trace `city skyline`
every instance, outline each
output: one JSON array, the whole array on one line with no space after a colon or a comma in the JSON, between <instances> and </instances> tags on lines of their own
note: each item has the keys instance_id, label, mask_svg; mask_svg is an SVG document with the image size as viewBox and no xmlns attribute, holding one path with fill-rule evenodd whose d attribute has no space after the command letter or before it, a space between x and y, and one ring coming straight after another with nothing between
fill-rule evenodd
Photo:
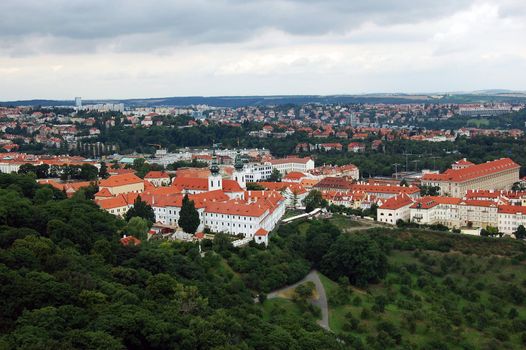
<instances>
[{"instance_id":1,"label":"city skyline","mask_svg":"<svg viewBox=\"0 0 526 350\"><path fill-rule=\"evenodd\" d=\"M57 0L50 3L31 1L2 1L0 11L9 14L0 26L0 100L51 99L72 99L76 95L87 99L164 97L171 96L318 95L399 92L407 93L469 91L488 89L526 90L526 51L521 44L526 31L526 4L520 1L487 1L471 0L435 2L383 1L367 4L356 1L276 1L238 1L210 2L159 1L154 4L130 1L91 1L80 4Z\"/></svg>"}]
</instances>

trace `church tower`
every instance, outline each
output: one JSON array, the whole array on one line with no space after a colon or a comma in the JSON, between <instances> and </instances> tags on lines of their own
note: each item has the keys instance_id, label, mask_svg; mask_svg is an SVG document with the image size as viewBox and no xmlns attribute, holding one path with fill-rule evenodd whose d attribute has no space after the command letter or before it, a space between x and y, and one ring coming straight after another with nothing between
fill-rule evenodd
<instances>
[{"instance_id":1,"label":"church tower","mask_svg":"<svg viewBox=\"0 0 526 350\"><path fill-rule=\"evenodd\" d=\"M239 184L242 189L246 189L246 174L245 174L243 161L240 154L239 150L238 149L235 159L234 167L235 169L233 175L235 181Z\"/></svg>"},{"instance_id":2,"label":"church tower","mask_svg":"<svg viewBox=\"0 0 526 350\"><path fill-rule=\"evenodd\" d=\"M216 154L214 149L213 153L211 166L210 168L211 174L208 178L208 191L222 190L222 178L220 174L219 173L219 166L218 166Z\"/></svg>"}]
</instances>

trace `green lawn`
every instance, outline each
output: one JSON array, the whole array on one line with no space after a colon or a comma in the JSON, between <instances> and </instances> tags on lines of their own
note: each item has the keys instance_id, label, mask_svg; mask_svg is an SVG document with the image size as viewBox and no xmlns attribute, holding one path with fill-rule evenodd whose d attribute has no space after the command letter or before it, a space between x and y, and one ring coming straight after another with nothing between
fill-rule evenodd
<instances>
[{"instance_id":1,"label":"green lawn","mask_svg":"<svg viewBox=\"0 0 526 350\"><path fill-rule=\"evenodd\" d=\"M342 230L344 230L351 227L358 227L363 226L360 222L353 220L350 219L350 218L340 214L334 214L332 218L329 219L330 222Z\"/></svg>"},{"instance_id":2,"label":"green lawn","mask_svg":"<svg viewBox=\"0 0 526 350\"><path fill-rule=\"evenodd\" d=\"M499 257L482 257L463 254L458 252L444 253L433 251L424 251L419 253L394 250L389 257L390 271L382 283L369 286L367 291L353 288L350 297L350 302L343 305L333 306L330 301L331 296L340 288L337 283L320 273L319 275L329 299L329 323L332 331L338 334L351 334L364 340L367 335L376 335L379 322L388 321L398 329L404 341L417 347L424 346L433 334L442 341L451 344L451 334L457 334L459 341L470 344L476 348L484 348L495 337L493 332L500 332L504 328L504 334L500 340L504 347L512 349L521 349L521 334L509 331L512 322L506 315L512 307L518 311L518 319L526 319L526 295L524 291L526 284L526 267L522 264L513 265L510 259ZM505 283L518 285L525 297L523 302L514 303L505 295L498 297L494 296L496 289ZM474 318L473 325L466 318L466 310L471 310L482 305L489 326L477 326L481 312L475 311L471 314ZM384 313L372 312L376 296L382 295L388 299ZM349 329L348 313L360 321L358 328L353 330ZM448 326L442 330L444 320L451 321L452 317L457 317L461 320L458 326ZM415 330L410 332L406 318L411 315L416 315ZM431 287L422 288L418 285L419 278L426 278ZM453 288L443 288L447 278L454 280ZM361 314L364 309L369 310L369 317L362 319ZM464 290L471 290L479 297L464 294ZM362 300L359 305L352 302L357 295ZM501 293L506 293L505 287Z\"/></svg>"}]
</instances>

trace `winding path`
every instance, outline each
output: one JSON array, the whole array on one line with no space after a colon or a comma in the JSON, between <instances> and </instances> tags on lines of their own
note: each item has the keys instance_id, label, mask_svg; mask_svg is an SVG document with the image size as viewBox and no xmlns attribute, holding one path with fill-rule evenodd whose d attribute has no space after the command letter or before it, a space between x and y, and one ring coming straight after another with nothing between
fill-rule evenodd
<instances>
[{"instance_id":1,"label":"winding path","mask_svg":"<svg viewBox=\"0 0 526 350\"><path fill-rule=\"evenodd\" d=\"M268 299L279 298L279 294L287 290L296 288L299 285L309 281L313 282L315 286L318 296L319 297L311 302L320 308L322 316L321 320L317 321L319 325L325 329L330 331L329 322L329 312L327 298L326 294L325 289L320 279L316 270L312 270L301 280L296 283L282 288L271 292L267 296Z\"/></svg>"}]
</instances>

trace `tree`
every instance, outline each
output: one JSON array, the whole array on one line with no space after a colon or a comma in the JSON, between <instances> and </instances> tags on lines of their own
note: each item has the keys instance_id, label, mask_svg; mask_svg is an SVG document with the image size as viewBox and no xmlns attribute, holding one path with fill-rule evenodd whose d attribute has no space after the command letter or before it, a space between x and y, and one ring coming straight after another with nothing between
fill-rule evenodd
<instances>
[{"instance_id":1,"label":"tree","mask_svg":"<svg viewBox=\"0 0 526 350\"><path fill-rule=\"evenodd\" d=\"M103 179L105 179L109 177L109 175L106 163L105 162L101 162L101 166L99 172L99 177Z\"/></svg>"},{"instance_id":2,"label":"tree","mask_svg":"<svg viewBox=\"0 0 526 350\"><path fill-rule=\"evenodd\" d=\"M318 208L326 206L326 202L323 198L321 192L316 190L313 190L305 197L304 202L306 208L306 212L310 212L315 209Z\"/></svg>"},{"instance_id":3,"label":"tree","mask_svg":"<svg viewBox=\"0 0 526 350\"><path fill-rule=\"evenodd\" d=\"M182 206L180 212L180 217L178 221L178 225L187 233L194 234L199 226L200 222L199 215L198 211L196 210L194 202L188 198L188 195L185 195L182 202Z\"/></svg>"},{"instance_id":4,"label":"tree","mask_svg":"<svg viewBox=\"0 0 526 350\"><path fill-rule=\"evenodd\" d=\"M340 235L336 241L331 246L327 254L324 255L321 265L321 272L336 280L341 276L347 276L351 283L361 286L366 286L369 282L373 282L377 281L385 276L387 272L387 259L386 255L377 242L368 236L354 235Z\"/></svg>"},{"instance_id":5,"label":"tree","mask_svg":"<svg viewBox=\"0 0 526 350\"><path fill-rule=\"evenodd\" d=\"M269 178L269 181L274 182L280 182L282 179L282 175L279 171L278 169L274 168Z\"/></svg>"},{"instance_id":6,"label":"tree","mask_svg":"<svg viewBox=\"0 0 526 350\"><path fill-rule=\"evenodd\" d=\"M519 225L517 229L514 233L516 239L525 239L526 237L526 229L523 225Z\"/></svg>"},{"instance_id":7,"label":"tree","mask_svg":"<svg viewBox=\"0 0 526 350\"><path fill-rule=\"evenodd\" d=\"M54 195L52 188L46 186L39 189L35 192L34 200L35 204L43 204L53 199L53 195Z\"/></svg>"},{"instance_id":8,"label":"tree","mask_svg":"<svg viewBox=\"0 0 526 350\"><path fill-rule=\"evenodd\" d=\"M138 216L133 216L129 221L125 229L125 230L127 234L135 237L141 240L145 240L147 237L147 233L150 226L150 225L149 221L143 218Z\"/></svg>"},{"instance_id":9,"label":"tree","mask_svg":"<svg viewBox=\"0 0 526 350\"><path fill-rule=\"evenodd\" d=\"M127 211L126 216L126 221L130 221L131 218L136 217L140 217L145 219L151 222L155 222L155 214L152 207L148 204L142 200L140 196L137 196L134 203L134 206Z\"/></svg>"}]
</instances>

